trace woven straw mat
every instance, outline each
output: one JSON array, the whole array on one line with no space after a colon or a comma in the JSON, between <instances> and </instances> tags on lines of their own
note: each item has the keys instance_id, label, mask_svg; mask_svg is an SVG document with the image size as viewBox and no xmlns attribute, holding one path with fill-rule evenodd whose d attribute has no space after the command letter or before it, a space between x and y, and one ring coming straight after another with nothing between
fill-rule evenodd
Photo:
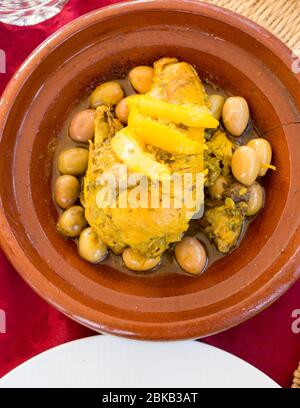
<instances>
[{"instance_id":1,"label":"woven straw mat","mask_svg":"<svg viewBox=\"0 0 300 408\"><path fill-rule=\"evenodd\" d=\"M205 2L229 9L246 17L247 17L270 31L284 42L289 47L295 52L300 52L300 0L202 0Z\"/></svg>"}]
</instances>

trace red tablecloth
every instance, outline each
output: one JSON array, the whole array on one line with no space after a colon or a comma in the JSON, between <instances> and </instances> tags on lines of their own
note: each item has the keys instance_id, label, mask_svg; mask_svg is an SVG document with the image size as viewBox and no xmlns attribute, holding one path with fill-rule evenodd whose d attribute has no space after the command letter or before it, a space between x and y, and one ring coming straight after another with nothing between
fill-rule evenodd
<instances>
[{"instance_id":1,"label":"red tablecloth","mask_svg":"<svg viewBox=\"0 0 300 408\"><path fill-rule=\"evenodd\" d=\"M43 301L27 286L7 260L4 254L0 251L0 310L6 311L7 329L5 334L0 333L0 377L21 363L41 352L65 342L94 334L93 332L70 320ZM291 325L296 320L292 316L293 311L300 308L300 280L284 296L264 312L240 326L222 333L205 339L205 342L231 352L252 364L267 374L282 386L291 386L292 374L300 359L300 334L293 333ZM0 74L0 94L16 69L34 48L53 32L66 23L82 14L105 5L116 3L119 0L70 0L61 13L55 17L36 26L24 28L0 24L0 49L5 50L7 62L7 74Z\"/></svg>"}]
</instances>

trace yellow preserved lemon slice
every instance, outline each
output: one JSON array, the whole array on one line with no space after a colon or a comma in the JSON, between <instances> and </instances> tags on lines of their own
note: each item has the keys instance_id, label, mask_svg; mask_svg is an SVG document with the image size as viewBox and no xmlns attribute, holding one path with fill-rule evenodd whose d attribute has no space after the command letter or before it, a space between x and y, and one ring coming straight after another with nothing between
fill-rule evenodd
<instances>
[{"instance_id":1,"label":"yellow preserved lemon slice","mask_svg":"<svg viewBox=\"0 0 300 408\"><path fill-rule=\"evenodd\" d=\"M138 136L140 140L146 144L150 144L172 153L186 154L187 155L203 153L203 145L196 141L190 139L182 132L174 127L164 124L138 113L134 108L130 113L128 120L128 127L134 130Z\"/></svg>"},{"instance_id":2,"label":"yellow preserved lemon slice","mask_svg":"<svg viewBox=\"0 0 300 408\"><path fill-rule=\"evenodd\" d=\"M205 142L205 130L206 129L202 128L189 127L187 130L187 137L192 140L196 141L202 144L202 146L203 150L207 150L207 148Z\"/></svg>"},{"instance_id":3,"label":"yellow preserved lemon slice","mask_svg":"<svg viewBox=\"0 0 300 408\"><path fill-rule=\"evenodd\" d=\"M161 163L157 162L151 154L144 152L141 146L136 139L133 132L128 128L124 128L115 134L111 142L111 146L116 155L127 165L130 170L141 173L149 177L160 181L169 180L170 178L170 171L167 166Z\"/></svg>"},{"instance_id":4,"label":"yellow preserved lemon slice","mask_svg":"<svg viewBox=\"0 0 300 408\"><path fill-rule=\"evenodd\" d=\"M207 106L196 104L186 104L180 105L167 102L149 97L145 95L135 95L128 98L127 102L130 108L136 108L143 114L170 121L176 124L181 124L192 127L217 128L220 123L211 114Z\"/></svg>"}]
</instances>

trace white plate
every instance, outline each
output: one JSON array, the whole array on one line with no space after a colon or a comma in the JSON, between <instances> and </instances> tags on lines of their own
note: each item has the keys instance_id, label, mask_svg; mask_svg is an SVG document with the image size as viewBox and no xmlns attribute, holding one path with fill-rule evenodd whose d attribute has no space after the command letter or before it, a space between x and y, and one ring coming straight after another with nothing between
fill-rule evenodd
<instances>
[{"instance_id":1,"label":"white plate","mask_svg":"<svg viewBox=\"0 0 300 408\"><path fill-rule=\"evenodd\" d=\"M193 387L197 388L208 387L259 387L278 388L277 384L257 369L233 355L203 343L193 341L171 342L143 342L101 335L70 342L47 351L22 364L0 380L0 387L95 387L100 388L109 387L114 388L121 387L125 388L144 387Z\"/></svg>"}]
</instances>

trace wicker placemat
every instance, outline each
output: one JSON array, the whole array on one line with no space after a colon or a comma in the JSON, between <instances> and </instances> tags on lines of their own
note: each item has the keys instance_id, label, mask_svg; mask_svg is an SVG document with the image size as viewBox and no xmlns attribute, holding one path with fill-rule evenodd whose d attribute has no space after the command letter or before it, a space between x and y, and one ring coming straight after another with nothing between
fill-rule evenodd
<instances>
[{"instance_id":1,"label":"wicker placemat","mask_svg":"<svg viewBox=\"0 0 300 408\"><path fill-rule=\"evenodd\" d=\"M300 388L300 362L298 368L294 373L294 378L292 386L292 388Z\"/></svg>"},{"instance_id":2,"label":"wicker placemat","mask_svg":"<svg viewBox=\"0 0 300 408\"><path fill-rule=\"evenodd\" d=\"M297 54L300 50L300 0L203 0L203 2L209 3L230 9L249 18L267 29L277 36L291 48Z\"/></svg>"}]
</instances>

